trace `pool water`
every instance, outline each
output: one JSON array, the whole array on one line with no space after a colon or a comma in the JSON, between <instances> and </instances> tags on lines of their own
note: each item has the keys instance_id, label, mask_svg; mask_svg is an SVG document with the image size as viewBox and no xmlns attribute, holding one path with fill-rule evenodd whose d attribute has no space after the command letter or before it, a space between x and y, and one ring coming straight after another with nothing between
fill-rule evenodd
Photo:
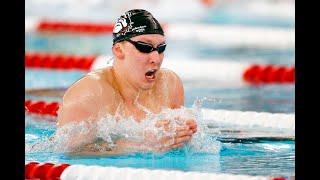
<instances>
[{"instance_id":1,"label":"pool water","mask_svg":"<svg viewBox=\"0 0 320 180\"><path fill-rule=\"evenodd\" d=\"M151 153L136 153L118 156L101 157L83 156L69 156L63 153L43 148L37 149L32 147L37 144L47 142L47 139L56 133L55 118L26 114L25 120L26 124L25 129L26 154L25 161L31 161L78 164L157 169L172 169L186 171L211 172L256 175L279 176L295 176L295 147L294 132L285 132L281 130L247 127L208 127L202 132L198 132L204 134L203 146L208 148L204 151L191 149L188 144L180 149L161 154ZM196 100L205 98L209 99L202 104L202 108L233 110L295 114L295 85L267 85L231 87L218 85L213 82L204 81L198 82L184 81L186 107L191 108ZM198 59L200 64L202 59L225 59L229 61L294 65L295 61L294 57L295 49L291 48L283 49L266 49L254 47L221 47L211 46L197 42L186 42L167 39L168 46L166 52L166 57L174 57ZM48 34L26 33L25 38L25 51L49 52L90 55L111 54L111 35L94 36L67 34ZM83 76L86 72L80 71L46 70L38 69L25 69L25 89L48 88L58 88L64 90L74 82ZM236 16L223 8L207 14L198 22L225 24L240 24L252 26L260 26L294 28L294 19L281 19L262 17L247 18L246 14ZM39 96L26 93L25 99L52 101L62 102L61 96ZM260 133L267 134L261 138L251 138ZM247 139L239 135L244 132L250 135ZM284 138L283 134L290 134L290 138ZM282 138L271 138L277 135Z\"/></svg>"},{"instance_id":2,"label":"pool water","mask_svg":"<svg viewBox=\"0 0 320 180\"><path fill-rule=\"evenodd\" d=\"M286 138L278 139L270 137L269 138L239 138L236 132L225 132L226 128L216 128L212 127L202 132L206 136L198 142L204 146L195 150L188 144L182 148L165 153L135 153L123 155L111 156L71 156L61 152L51 150L52 146L49 145L48 138L53 136L55 132L55 125L54 118L44 117L32 115L27 115L26 120L26 161L33 161L78 164L124 167L155 169L172 169L186 171L209 172L258 175L290 176L294 176L295 146L294 139ZM244 129L238 134L243 137L244 133L253 134L258 131L255 129ZM275 132L273 134L283 134L286 132ZM270 130L263 130L270 133ZM262 130L257 130L261 133Z\"/></svg>"},{"instance_id":3,"label":"pool water","mask_svg":"<svg viewBox=\"0 0 320 180\"><path fill-rule=\"evenodd\" d=\"M187 171L232 173L236 174L293 176L295 171L295 141L291 139L253 138L244 139L237 137L237 134L223 134L220 127L217 131L209 132L205 133L208 139L221 142L219 153L199 152L190 152L187 147L164 154L150 154L143 153L109 157L70 157L62 153L45 150L26 150L26 161L33 161L63 163L125 167L156 169L173 169ZM251 87L227 88L195 86L191 84L185 83L186 107L191 107L197 98L210 97L214 100L204 102L202 106L207 108L216 109L239 110L248 111L284 113L294 113L294 85L283 86L279 85L272 85L257 87ZM49 87L67 87L83 75L85 73L80 71L60 72L49 70L26 70L26 88ZM55 127L54 118L37 116L26 114L26 145L31 146L40 142L45 142L46 138L53 136L55 132ZM49 101L61 101L61 97L43 97L30 94L26 94L26 99L42 100ZM275 131L264 130L272 134L283 134ZM40 74L42 81L37 80L36 76ZM255 134L254 129L248 134ZM261 133L262 130L255 130Z\"/></svg>"}]
</instances>

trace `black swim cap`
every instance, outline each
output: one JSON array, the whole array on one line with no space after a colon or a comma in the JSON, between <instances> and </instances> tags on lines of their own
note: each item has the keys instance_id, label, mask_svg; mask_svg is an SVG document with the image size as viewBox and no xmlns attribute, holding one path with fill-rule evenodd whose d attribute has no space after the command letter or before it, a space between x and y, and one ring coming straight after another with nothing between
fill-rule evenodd
<instances>
[{"instance_id":1,"label":"black swim cap","mask_svg":"<svg viewBox=\"0 0 320 180\"><path fill-rule=\"evenodd\" d=\"M128 38L129 38L140 35L147 34L157 34L164 35L164 33L159 22L155 19L151 13L145 10L141 9L134 9L126 12L118 18L113 29L113 44L123 41Z\"/></svg>"}]
</instances>

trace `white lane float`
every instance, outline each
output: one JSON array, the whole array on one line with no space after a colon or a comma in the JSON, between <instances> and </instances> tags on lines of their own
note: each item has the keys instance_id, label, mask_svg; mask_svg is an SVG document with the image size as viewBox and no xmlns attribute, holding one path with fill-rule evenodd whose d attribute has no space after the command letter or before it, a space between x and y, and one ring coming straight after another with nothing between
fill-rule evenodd
<instances>
[{"instance_id":1,"label":"white lane float","mask_svg":"<svg viewBox=\"0 0 320 180\"><path fill-rule=\"evenodd\" d=\"M256 127L261 127L266 128L286 130L293 131L295 130L295 114L275 113L264 112L246 111L227 110L207 109L203 108L202 111L204 121L209 122L212 124L223 124L235 126Z\"/></svg>"},{"instance_id":2,"label":"white lane float","mask_svg":"<svg viewBox=\"0 0 320 180\"><path fill-rule=\"evenodd\" d=\"M94 180L100 180L104 179L115 180L122 180L135 179L148 180L152 179L157 180L165 180L169 179L182 180L196 180L200 179L213 180L281 180L286 178L282 177L262 176L241 175L221 173L188 172L181 171L175 170L152 170L148 169L136 168L128 168L106 167L94 165L80 165L76 164L72 165L68 164L56 164L48 162L44 163L34 162L26 162L25 165L25 179L50 179L73 180L83 180L87 179Z\"/></svg>"},{"instance_id":3,"label":"white lane float","mask_svg":"<svg viewBox=\"0 0 320 180\"><path fill-rule=\"evenodd\" d=\"M256 127L271 128L273 129L295 131L295 114L276 113L245 111L218 110L212 109L206 109L201 109L202 117L205 122L213 124L225 124L237 126ZM59 102L50 102L40 101L26 100L25 103L25 112L42 115L47 115L55 117L59 108Z\"/></svg>"}]
</instances>

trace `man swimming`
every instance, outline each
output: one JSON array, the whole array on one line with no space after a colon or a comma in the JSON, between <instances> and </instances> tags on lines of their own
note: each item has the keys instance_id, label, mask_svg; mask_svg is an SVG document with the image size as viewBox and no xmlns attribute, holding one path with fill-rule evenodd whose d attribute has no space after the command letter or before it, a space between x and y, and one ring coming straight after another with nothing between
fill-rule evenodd
<instances>
[{"instance_id":1,"label":"man swimming","mask_svg":"<svg viewBox=\"0 0 320 180\"><path fill-rule=\"evenodd\" d=\"M115 116L117 113L121 112L122 117L133 117L136 122L148 121L146 110L155 114L160 113L163 108L177 109L184 106L184 91L182 83L179 77L172 71L165 69L160 69L164 57L164 53L166 46L166 40L162 29L158 21L147 11L140 9L134 9L127 12L118 19L113 30L113 45L112 50L114 57L114 62L112 66L91 72L73 84L64 94L63 101L58 114L58 129L69 123L78 123L88 121L97 121L107 114ZM180 126L176 127L174 136L170 138L154 138L150 133L145 140L152 144L157 144L156 148L147 147L155 151L165 151L183 146L186 143L190 140L192 136L197 130L197 125L194 119L188 119ZM95 135L89 135L83 136L74 136L68 145L72 149L77 148L80 146L86 147L90 150L92 143L96 142ZM142 147L141 142L133 142L125 139L121 139L116 142L117 147L111 151L120 153L125 149L135 147L138 149ZM156 127L168 127L171 122L167 119L157 121ZM104 147L108 147L107 143Z\"/></svg>"}]
</instances>

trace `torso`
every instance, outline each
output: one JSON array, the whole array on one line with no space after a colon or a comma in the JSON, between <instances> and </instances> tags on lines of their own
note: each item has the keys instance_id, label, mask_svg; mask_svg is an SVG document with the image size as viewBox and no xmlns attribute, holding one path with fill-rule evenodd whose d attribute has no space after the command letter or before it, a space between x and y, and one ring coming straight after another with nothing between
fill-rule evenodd
<instances>
[{"instance_id":1,"label":"torso","mask_svg":"<svg viewBox=\"0 0 320 180\"><path fill-rule=\"evenodd\" d=\"M110 100L110 94L112 94L112 100L108 102L104 101L104 112L113 115L119 115L124 118L132 116L135 120L139 122L145 118L148 111L154 113L158 113L164 108L170 108L169 92L170 93L169 87L169 83L167 74L168 74L166 70L161 69L157 78L155 85L150 90L142 91L137 99L137 103L131 104L125 103L120 93L117 88L114 77L112 73L112 67L108 67L108 68L98 71L91 73L90 72L91 76L99 77L99 81L103 87L109 87L102 90L103 91L101 95L102 101L108 95Z\"/></svg>"}]
</instances>

